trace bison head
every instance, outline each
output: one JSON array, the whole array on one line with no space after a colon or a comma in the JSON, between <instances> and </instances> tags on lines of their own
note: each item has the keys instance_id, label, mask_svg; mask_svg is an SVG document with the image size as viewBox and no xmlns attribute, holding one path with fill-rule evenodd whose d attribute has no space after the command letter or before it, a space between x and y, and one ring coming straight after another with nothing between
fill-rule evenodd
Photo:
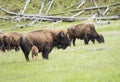
<instances>
[{"instance_id":1,"label":"bison head","mask_svg":"<svg viewBox=\"0 0 120 82\"><path fill-rule=\"evenodd\" d=\"M69 36L70 40L72 40L75 36L75 29L71 27L72 28L68 28L67 33Z\"/></svg>"},{"instance_id":2,"label":"bison head","mask_svg":"<svg viewBox=\"0 0 120 82\"><path fill-rule=\"evenodd\" d=\"M60 49L61 48L62 49L66 49L68 45L69 47L70 44L70 40L68 34L63 32L62 30L58 35L58 43L57 48Z\"/></svg>"},{"instance_id":3,"label":"bison head","mask_svg":"<svg viewBox=\"0 0 120 82\"><path fill-rule=\"evenodd\" d=\"M104 38L100 33L99 36L97 39L98 42L100 43L104 43L105 41L104 42Z\"/></svg>"}]
</instances>

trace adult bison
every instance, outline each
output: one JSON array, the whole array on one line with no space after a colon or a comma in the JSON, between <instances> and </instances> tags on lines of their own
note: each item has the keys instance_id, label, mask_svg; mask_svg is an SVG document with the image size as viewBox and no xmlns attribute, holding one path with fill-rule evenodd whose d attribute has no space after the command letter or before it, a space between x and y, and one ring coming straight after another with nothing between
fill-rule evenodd
<instances>
[{"instance_id":1,"label":"adult bison","mask_svg":"<svg viewBox=\"0 0 120 82\"><path fill-rule=\"evenodd\" d=\"M8 50L15 49L15 51L18 51L19 49L19 45L20 41L21 33L16 32L12 32L8 34L3 36L3 44L2 48L3 46L3 51Z\"/></svg>"},{"instance_id":2,"label":"adult bison","mask_svg":"<svg viewBox=\"0 0 120 82\"><path fill-rule=\"evenodd\" d=\"M84 40L85 45L86 44L89 44L90 39L94 44L95 40L95 39L100 43L104 42L104 37L100 34L97 33L95 29L95 26L93 24L89 24L81 23L82 24L78 24L74 26L72 26L69 28L68 29L68 33L71 41L73 41L73 45L75 46L75 42L76 38L83 40Z\"/></svg>"},{"instance_id":3,"label":"adult bison","mask_svg":"<svg viewBox=\"0 0 120 82\"><path fill-rule=\"evenodd\" d=\"M2 50L3 38L4 34L0 32L0 50Z\"/></svg>"},{"instance_id":4,"label":"adult bison","mask_svg":"<svg viewBox=\"0 0 120 82\"><path fill-rule=\"evenodd\" d=\"M43 59L48 59L48 56L50 52L51 52L54 47L57 47L58 49L62 48L60 49L66 49L68 45L69 46L70 45L70 41L68 36L67 33L66 33L63 31L49 30L45 29L47 30L39 30L27 33L22 35L20 39L20 45L26 59L26 61L29 61L29 54L33 45L34 45L40 50L38 51L43 53L42 54Z\"/></svg>"},{"instance_id":5,"label":"adult bison","mask_svg":"<svg viewBox=\"0 0 120 82\"><path fill-rule=\"evenodd\" d=\"M0 50L4 52L6 49L8 50L8 46L7 45L9 42L8 42L9 40L8 38L5 37L5 34L2 33L0 33ZM6 44L6 43L8 43ZM5 40L6 39L6 40ZM7 41L6 40L7 40ZM6 41L6 42L5 42Z\"/></svg>"}]
</instances>

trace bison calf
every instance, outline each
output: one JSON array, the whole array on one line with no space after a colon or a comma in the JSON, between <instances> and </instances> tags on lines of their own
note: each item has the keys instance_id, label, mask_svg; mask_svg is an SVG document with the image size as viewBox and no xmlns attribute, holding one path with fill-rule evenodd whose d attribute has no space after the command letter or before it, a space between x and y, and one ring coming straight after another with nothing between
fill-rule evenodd
<instances>
[{"instance_id":1,"label":"bison calf","mask_svg":"<svg viewBox=\"0 0 120 82\"><path fill-rule=\"evenodd\" d=\"M37 60L39 51L39 49L34 45L31 50L32 54L33 61L36 60Z\"/></svg>"}]
</instances>

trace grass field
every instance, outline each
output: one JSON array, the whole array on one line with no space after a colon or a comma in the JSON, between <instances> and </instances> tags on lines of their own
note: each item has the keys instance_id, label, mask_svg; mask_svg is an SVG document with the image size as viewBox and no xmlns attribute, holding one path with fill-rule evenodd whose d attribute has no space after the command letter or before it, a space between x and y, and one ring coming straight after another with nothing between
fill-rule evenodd
<instances>
[{"instance_id":1,"label":"grass field","mask_svg":"<svg viewBox=\"0 0 120 82\"><path fill-rule=\"evenodd\" d=\"M41 52L39 55L39 60L37 61L32 61L31 54L30 57L31 62L26 62L23 54L21 51L17 52L13 51L7 52L6 53L0 52L0 82L120 82L120 21L113 21L113 23L109 25L98 25L98 27L96 28L99 33L103 34L103 35L105 39L105 43L103 44L98 44L97 41L95 45L90 42L90 44L88 45L84 45L84 42L80 40L77 40L76 42L76 46L73 46L73 45L69 47L65 50L59 50L55 48L49 55L49 60L43 60L41 56ZM26 32L30 31L34 29L41 29L37 27L42 25L37 24L34 28L29 27L29 28L20 29L16 29L15 31ZM57 27L58 28L63 28L75 23L59 23L55 25L53 25L53 28Z\"/></svg>"}]
</instances>

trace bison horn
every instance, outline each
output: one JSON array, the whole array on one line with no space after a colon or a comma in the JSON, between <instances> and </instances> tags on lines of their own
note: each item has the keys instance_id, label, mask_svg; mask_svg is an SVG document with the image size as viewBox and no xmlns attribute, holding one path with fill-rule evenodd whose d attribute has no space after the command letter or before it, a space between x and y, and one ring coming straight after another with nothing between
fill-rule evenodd
<instances>
[{"instance_id":1,"label":"bison horn","mask_svg":"<svg viewBox=\"0 0 120 82\"><path fill-rule=\"evenodd\" d=\"M59 36L63 38L64 36L64 32L62 30L59 35L61 35Z\"/></svg>"}]
</instances>

